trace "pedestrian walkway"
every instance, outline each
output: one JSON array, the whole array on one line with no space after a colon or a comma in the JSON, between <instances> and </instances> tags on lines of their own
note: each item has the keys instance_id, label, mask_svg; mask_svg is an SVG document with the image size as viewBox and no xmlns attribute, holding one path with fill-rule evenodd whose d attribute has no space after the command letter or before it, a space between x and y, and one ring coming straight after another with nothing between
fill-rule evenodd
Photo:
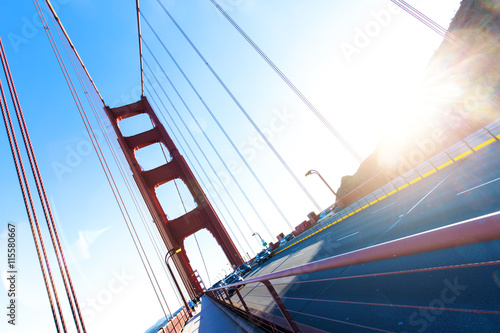
<instances>
[{"instance_id":1,"label":"pedestrian walkway","mask_svg":"<svg viewBox=\"0 0 500 333\"><path fill-rule=\"evenodd\" d=\"M187 322L182 332L185 333L223 333L246 332L250 333L262 331L247 321L229 311L206 296L203 296L201 300L196 307L192 318Z\"/></svg>"}]
</instances>

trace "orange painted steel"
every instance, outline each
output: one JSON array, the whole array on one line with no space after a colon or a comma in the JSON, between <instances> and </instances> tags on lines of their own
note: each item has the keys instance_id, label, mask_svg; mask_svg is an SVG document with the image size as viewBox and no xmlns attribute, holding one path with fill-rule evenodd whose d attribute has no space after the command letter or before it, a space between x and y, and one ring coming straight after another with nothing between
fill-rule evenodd
<instances>
[{"instance_id":1,"label":"orange painted steel","mask_svg":"<svg viewBox=\"0 0 500 333\"><path fill-rule=\"evenodd\" d=\"M195 275L184 249L184 239L202 229L207 229L215 238L231 264L238 266L244 262L240 254L196 179L190 168L161 123L146 98L142 97L140 101L135 103L116 108L105 107L106 113L116 133L119 143L132 171L134 178L166 246L169 251L182 248L180 252L172 257L173 261L190 296L192 298L203 292L202 288ZM158 199L155 191L157 187L174 179L180 179L185 183L197 206L195 209L177 218L169 220ZM172 158L170 162L148 171L143 171L135 158L135 151L155 143L162 143L168 150ZM119 121L140 114L148 114L154 127L150 130L128 137L123 136L118 125Z\"/></svg>"}]
</instances>

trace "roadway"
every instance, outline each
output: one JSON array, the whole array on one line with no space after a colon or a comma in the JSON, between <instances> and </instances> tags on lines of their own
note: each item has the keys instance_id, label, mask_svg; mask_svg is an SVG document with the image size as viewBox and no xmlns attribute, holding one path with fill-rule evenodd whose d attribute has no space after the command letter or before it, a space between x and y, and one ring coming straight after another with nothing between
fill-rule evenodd
<instances>
[{"instance_id":1,"label":"roadway","mask_svg":"<svg viewBox=\"0 0 500 333\"><path fill-rule=\"evenodd\" d=\"M500 260L500 240L488 242L359 265L341 268L273 281L276 289L294 318L298 321L326 331L364 332L373 330L361 326L394 332L500 332L500 315L488 313L461 312L456 309L499 311L500 307L500 269L498 265L478 267L473 267L351 279L293 284L288 283L349 276ZM495 143L383 200L376 204L275 255L266 263L254 269L246 278L263 275L369 246L447 225L500 210L500 143ZM263 285L246 285L241 292L249 306L264 311L280 315ZM435 308L452 308L456 311L444 311ZM410 304L410 308L393 306Z\"/></svg>"}]
</instances>

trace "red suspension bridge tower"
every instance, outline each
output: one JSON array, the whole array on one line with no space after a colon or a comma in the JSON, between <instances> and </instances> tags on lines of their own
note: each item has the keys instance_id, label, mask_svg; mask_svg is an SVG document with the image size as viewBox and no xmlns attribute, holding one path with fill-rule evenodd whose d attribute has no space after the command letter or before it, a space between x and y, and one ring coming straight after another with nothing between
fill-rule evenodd
<instances>
[{"instance_id":1,"label":"red suspension bridge tower","mask_svg":"<svg viewBox=\"0 0 500 333\"><path fill-rule=\"evenodd\" d=\"M210 231L222 249L230 263L238 266L243 263L243 259L214 210L185 160L178 150L145 97L135 103L116 108L105 107L106 114L109 118L118 138L119 143L133 173L133 176L168 250L183 249L179 253L173 256L173 260L184 284L191 297L202 292L202 288L194 272L184 249L184 240L189 236L204 228ZM157 197L155 189L161 185L177 179L183 180L189 190L197 206L196 208L177 218L169 220ZM172 159L167 163L151 170L143 171L135 158L135 151L155 143L162 143L168 150ZM141 114L148 114L154 127L147 131L128 137L123 136L118 124L120 120Z\"/></svg>"}]
</instances>

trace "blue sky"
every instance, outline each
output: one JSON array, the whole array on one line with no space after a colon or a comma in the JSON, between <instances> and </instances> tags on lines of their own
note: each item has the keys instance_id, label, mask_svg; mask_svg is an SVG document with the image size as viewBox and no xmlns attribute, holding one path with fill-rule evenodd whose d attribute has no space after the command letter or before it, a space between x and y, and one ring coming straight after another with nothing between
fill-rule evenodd
<instances>
[{"instance_id":1,"label":"blue sky","mask_svg":"<svg viewBox=\"0 0 500 333\"><path fill-rule=\"evenodd\" d=\"M161 317L162 313L94 152L43 29L38 23L34 5L31 1L4 2L0 3L0 31L44 179L64 242L75 284L91 331L104 332L112 328L130 331L143 331ZM411 109L407 104L430 57L441 41L440 37L408 15L391 7L388 1L358 1L354 4L337 1L308 1L219 0L220 4L231 16L364 158L371 152L382 135L398 128L398 122ZM358 164L230 25L208 0L163 1L166 7L279 152L322 209L333 203L333 196L317 177L303 177L309 169L317 169L335 190L339 186L341 176L355 173ZM144 49L144 57L160 80L186 124L186 128L164 98L176 124L168 123L173 138L219 211L222 220L233 230L240 250L252 256L260 249L259 241L251 234L256 231L268 241L281 232L290 233L290 229L271 204L205 109L161 47L144 22L143 37L227 164L231 165L240 184L266 223L269 234L243 197L148 51ZM116 107L139 99L140 83L135 8L135 1L58 0L53 4L107 104ZM306 197L210 73L155 1L142 1L141 9L213 112L285 214L292 227L302 222L310 211L319 211ZM0 151L3 162L0 167L0 227L3 251L7 223L14 222L18 227L20 309L19 326L13 328L2 322L9 332L21 332L38 327L37 331L52 332L53 325L5 132L0 132ZM208 277L193 237L186 240L188 255L207 285L214 282L229 265L220 260L220 251L205 231L197 236L209 268ZM459 0L440 1L416 0L409 2L446 28L458 6ZM150 244L137 212L130 208L171 308L178 308L178 303ZM217 178L202 156L189 131L205 153L249 224L250 229L220 186L211 187L202 170L216 184ZM216 188L237 224L233 222L216 193ZM8 300L2 291L2 305ZM156 96L150 97L155 108ZM181 132L191 148L186 147ZM106 145L101 134L99 143Z\"/></svg>"}]
</instances>

